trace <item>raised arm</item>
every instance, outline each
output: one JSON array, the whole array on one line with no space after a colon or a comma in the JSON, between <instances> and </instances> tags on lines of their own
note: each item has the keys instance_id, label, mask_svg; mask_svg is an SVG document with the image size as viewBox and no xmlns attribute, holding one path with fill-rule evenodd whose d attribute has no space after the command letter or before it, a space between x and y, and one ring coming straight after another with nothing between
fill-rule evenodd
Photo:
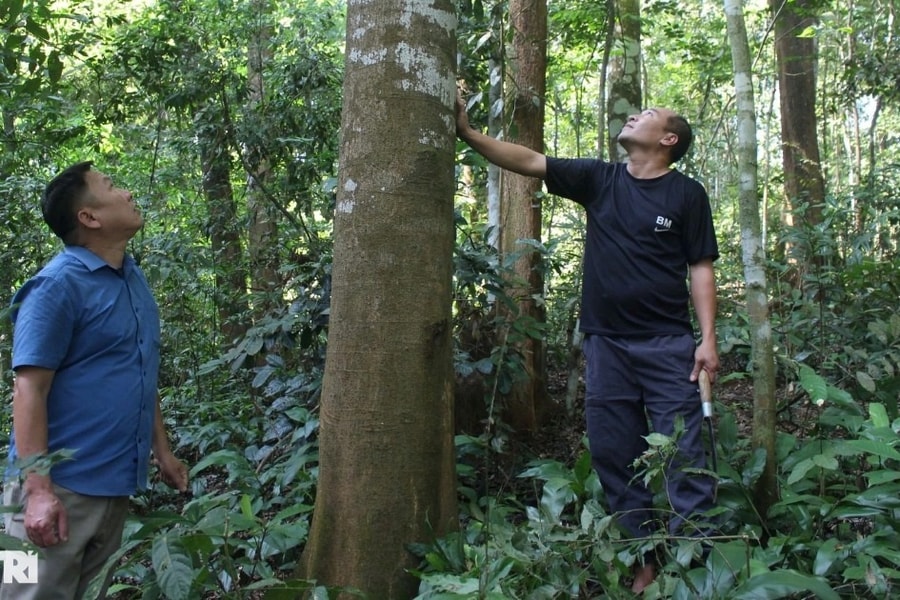
<instances>
[{"instance_id":1,"label":"raised arm","mask_svg":"<svg viewBox=\"0 0 900 600\"><path fill-rule=\"evenodd\" d=\"M540 153L518 144L498 140L472 128L468 120L465 103L461 97L457 95L456 116L456 128L458 137L467 143L470 147L483 156L489 161L499 167L519 174L543 179L546 175L546 156Z\"/></svg>"}]
</instances>

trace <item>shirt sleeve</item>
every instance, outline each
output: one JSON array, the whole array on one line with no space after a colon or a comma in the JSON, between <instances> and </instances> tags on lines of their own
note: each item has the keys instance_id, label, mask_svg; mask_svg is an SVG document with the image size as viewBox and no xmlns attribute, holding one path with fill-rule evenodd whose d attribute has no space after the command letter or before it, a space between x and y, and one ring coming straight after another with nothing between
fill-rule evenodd
<instances>
[{"instance_id":1,"label":"shirt sleeve","mask_svg":"<svg viewBox=\"0 0 900 600\"><path fill-rule=\"evenodd\" d=\"M545 179L547 190L551 194L572 200L584 206L588 204L597 197L596 191L599 180L608 174L609 164L595 159L568 159L547 157L547 172Z\"/></svg>"},{"instance_id":2,"label":"shirt sleeve","mask_svg":"<svg viewBox=\"0 0 900 600\"><path fill-rule=\"evenodd\" d=\"M73 331L76 315L71 299L71 294L63 283L52 278L38 277L29 281L14 297L12 305L12 318L14 322L12 364L14 370L20 367L29 366L58 370L62 364L73 336Z\"/></svg>"},{"instance_id":3,"label":"shirt sleeve","mask_svg":"<svg viewBox=\"0 0 900 600\"><path fill-rule=\"evenodd\" d=\"M691 182L686 194L687 206L687 216L684 239L685 254L688 264L694 265L701 260L710 259L714 261L718 259L719 253L708 195L702 185L697 182Z\"/></svg>"}]
</instances>

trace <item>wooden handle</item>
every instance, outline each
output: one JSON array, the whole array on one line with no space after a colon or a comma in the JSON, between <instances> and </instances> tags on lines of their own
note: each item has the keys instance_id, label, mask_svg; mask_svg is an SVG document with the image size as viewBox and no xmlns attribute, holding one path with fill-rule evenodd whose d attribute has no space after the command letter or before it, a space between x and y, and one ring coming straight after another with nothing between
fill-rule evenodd
<instances>
[{"instance_id":1,"label":"wooden handle","mask_svg":"<svg viewBox=\"0 0 900 600\"><path fill-rule=\"evenodd\" d=\"M708 373L703 369L701 369L698 378L700 392L701 402L707 404L712 402L711 386Z\"/></svg>"},{"instance_id":2,"label":"wooden handle","mask_svg":"<svg viewBox=\"0 0 900 600\"><path fill-rule=\"evenodd\" d=\"M698 377L698 381L700 392L703 417L711 419L713 415L713 405L712 400L711 385L708 374L705 370L701 370Z\"/></svg>"}]
</instances>

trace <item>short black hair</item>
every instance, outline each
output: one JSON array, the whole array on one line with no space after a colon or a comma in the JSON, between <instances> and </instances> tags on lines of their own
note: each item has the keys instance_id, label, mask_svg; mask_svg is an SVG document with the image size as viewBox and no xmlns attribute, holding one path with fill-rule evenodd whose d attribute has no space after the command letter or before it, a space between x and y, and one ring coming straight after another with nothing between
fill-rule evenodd
<instances>
[{"instance_id":1,"label":"short black hair","mask_svg":"<svg viewBox=\"0 0 900 600\"><path fill-rule=\"evenodd\" d=\"M693 134L692 129L686 118L680 115L674 115L667 118L666 130L677 135L678 141L671 148L671 162L674 163L679 161L686 154L689 149L693 139Z\"/></svg>"},{"instance_id":2,"label":"short black hair","mask_svg":"<svg viewBox=\"0 0 900 600\"><path fill-rule=\"evenodd\" d=\"M88 190L88 185L85 175L91 169L92 161L85 161L70 166L53 178L47 185L42 195L41 204L43 218L53 232L64 241L77 227L77 211Z\"/></svg>"}]
</instances>

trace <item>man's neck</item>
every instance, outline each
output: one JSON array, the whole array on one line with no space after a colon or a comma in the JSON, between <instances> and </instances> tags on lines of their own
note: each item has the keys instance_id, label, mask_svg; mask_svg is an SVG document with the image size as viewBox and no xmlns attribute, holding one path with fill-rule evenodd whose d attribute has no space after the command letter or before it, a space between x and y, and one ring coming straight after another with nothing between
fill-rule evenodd
<instances>
[{"instance_id":1,"label":"man's neck","mask_svg":"<svg viewBox=\"0 0 900 600\"><path fill-rule=\"evenodd\" d=\"M631 175L638 179L651 179L659 177L671 171L667 158L657 154L648 154L636 152L630 154L628 160L626 168Z\"/></svg>"}]
</instances>

